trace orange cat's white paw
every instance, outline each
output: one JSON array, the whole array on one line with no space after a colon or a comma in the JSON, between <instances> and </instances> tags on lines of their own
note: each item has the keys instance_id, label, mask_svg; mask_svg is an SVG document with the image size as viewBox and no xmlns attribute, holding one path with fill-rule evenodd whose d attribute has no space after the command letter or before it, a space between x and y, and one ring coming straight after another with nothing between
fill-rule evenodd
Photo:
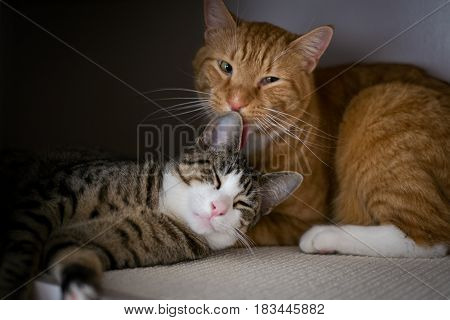
<instances>
[{"instance_id":1,"label":"orange cat's white paw","mask_svg":"<svg viewBox=\"0 0 450 320\"><path fill-rule=\"evenodd\" d=\"M324 254L333 253L337 251L337 246L339 235L339 229L334 226L315 226L310 229L301 237L299 242L299 246L302 251L306 253L319 253Z\"/></svg>"},{"instance_id":2,"label":"orange cat's white paw","mask_svg":"<svg viewBox=\"0 0 450 320\"><path fill-rule=\"evenodd\" d=\"M387 257L419 257L428 258L445 256L449 247L443 244L437 244L433 246L426 246L418 245L397 227L392 225L369 226L347 225L336 226L332 225L323 225L321 226L314 226L301 237L299 244L300 249L306 253L336 253L354 255L376 256Z\"/></svg>"}]
</instances>

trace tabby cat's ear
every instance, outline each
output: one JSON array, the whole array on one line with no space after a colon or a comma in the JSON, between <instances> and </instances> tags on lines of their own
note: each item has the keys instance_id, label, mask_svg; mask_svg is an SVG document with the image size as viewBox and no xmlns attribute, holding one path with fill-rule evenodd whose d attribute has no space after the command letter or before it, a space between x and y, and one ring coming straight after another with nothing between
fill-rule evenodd
<instances>
[{"instance_id":1,"label":"tabby cat's ear","mask_svg":"<svg viewBox=\"0 0 450 320\"><path fill-rule=\"evenodd\" d=\"M261 215L266 215L270 213L272 209L285 200L299 187L303 180L303 176L301 174L294 172L278 172L274 173L270 173L264 174L261 178L261 207L260 209Z\"/></svg>"},{"instance_id":2,"label":"tabby cat's ear","mask_svg":"<svg viewBox=\"0 0 450 320\"><path fill-rule=\"evenodd\" d=\"M218 117L213 120L207 125L200 138L199 143L203 148L234 153L238 152L240 149L243 126L242 118L237 112L230 112Z\"/></svg>"},{"instance_id":3,"label":"tabby cat's ear","mask_svg":"<svg viewBox=\"0 0 450 320\"><path fill-rule=\"evenodd\" d=\"M204 0L204 15L207 32L209 30L224 28L233 28L236 26L235 21L222 0Z\"/></svg>"},{"instance_id":4,"label":"tabby cat's ear","mask_svg":"<svg viewBox=\"0 0 450 320\"><path fill-rule=\"evenodd\" d=\"M290 47L294 47L301 54L304 65L303 66L306 71L310 73L315 69L320 58L327 48L330 42L333 35L333 28L330 26L321 26L301 36L292 42L291 41Z\"/></svg>"}]
</instances>

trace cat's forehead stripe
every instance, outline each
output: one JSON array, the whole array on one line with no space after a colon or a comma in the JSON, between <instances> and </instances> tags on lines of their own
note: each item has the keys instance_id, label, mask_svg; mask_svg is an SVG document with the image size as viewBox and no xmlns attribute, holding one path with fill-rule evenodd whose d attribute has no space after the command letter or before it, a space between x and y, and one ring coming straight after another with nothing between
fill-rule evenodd
<instances>
[{"instance_id":1,"label":"cat's forehead stripe","mask_svg":"<svg viewBox=\"0 0 450 320\"><path fill-rule=\"evenodd\" d=\"M291 36L282 30L276 31L272 25L268 30L268 25L264 23L253 23L251 24L243 23L238 27L237 38L233 33L231 41L238 43L234 46L229 46L226 50L234 50L230 53L230 57L234 60L238 60L244 63L258 64L262 68L270 68L274 58L287 49L287 45L297 36L293 35Z\"/></svg>"}]
</instances>

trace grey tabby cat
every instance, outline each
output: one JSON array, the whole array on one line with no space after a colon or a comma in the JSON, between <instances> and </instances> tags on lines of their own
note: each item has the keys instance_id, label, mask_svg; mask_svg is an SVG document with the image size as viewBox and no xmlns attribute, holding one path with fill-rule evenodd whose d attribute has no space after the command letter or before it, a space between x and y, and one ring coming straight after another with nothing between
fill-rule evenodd
<instances>
[{"instance_id":1,"label":"grey tabby cat","mask_svg":"<svg viewBox=\"0 0 450 320\"><path fill-rule=\"evenodd\" d=\"M216 118L205 130L196 145L189 147L177 162L169 162L165 165L148 162L139 165L133 162L122 161L94 160L74 165L56 173L46 182L41 182L39 188L32 189L13 214L13 223L5 239L3 259L0 266L0 294L2 298L20 298L27 297L29 286L24 284L41 270L49 268L60 282L64 299L82 299L98 297L102 272L108 270L168 264L205 257L213 251L233 246L244 233L275 206L287 198L301 184L302 178L298 173L288 172L261 174L248 167L238 152L242 133L242 120L238 114L232 113Z\"/></svg>"}]
</instances>

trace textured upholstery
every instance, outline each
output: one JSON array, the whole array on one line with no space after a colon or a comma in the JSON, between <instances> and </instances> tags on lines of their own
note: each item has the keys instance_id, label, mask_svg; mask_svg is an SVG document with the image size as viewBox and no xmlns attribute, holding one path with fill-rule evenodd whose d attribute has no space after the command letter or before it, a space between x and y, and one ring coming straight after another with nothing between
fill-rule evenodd
<instances>
[{"instance_id":1,"label":"textured upholstery","mask_svg":"<svg viewBox=\"0 0 450 320\"><path fill-rule=\"evenodd\" d=\"M253 249L253 254L243 249L236 249L224 251L206 259L169 266L126 270L108 272L105 277L104 286L116 296L121 297L152 299L444 299L450 297L450 257L434 259L391 259L368 257L329 255L308 255L300 253L297 247L267 247Z\"/></svg>"}]
</instances>

